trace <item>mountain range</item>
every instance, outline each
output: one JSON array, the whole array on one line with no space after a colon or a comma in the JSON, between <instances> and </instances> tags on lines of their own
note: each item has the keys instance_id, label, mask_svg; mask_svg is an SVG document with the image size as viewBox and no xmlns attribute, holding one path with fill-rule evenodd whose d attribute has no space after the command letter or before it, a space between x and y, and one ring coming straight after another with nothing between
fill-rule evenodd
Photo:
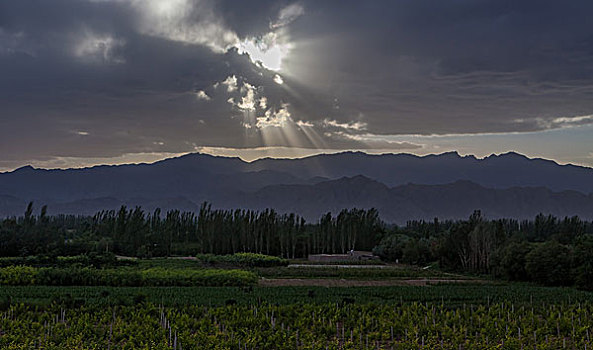
<instances>
[{"instance_id":1,"label":"mountain range","mask_svg":"<svg viewBox=\"0 0 593 350\"><path fill-rule=\"evenodd\" d=\"M149 211L159 207L163 209L197 210L202 202L207 201L219 208L247 208L254 209L273 208L280 212L294 212L314 221L328 211L335 213L344 208L377 208L382 218L388 222L401 223L411 219L465 218L478 208L489 218L510 217L521 219L530 218L541 212L562 217L576 215L586 219L593 219L593 169L574 165L560 165L551 160L529 158L513 152L479 159L473 156L461 156L455 152L423 156L404 154L371 155L359 152L345 152L331 155L324 154L298 159L262 159L250 162L234 158L195 153L150 164L132 164L113 166L99 166L81 169L38 169L28 166L0 174L0 217L22 214L28 202L33 201L37 207L47 203L49 213L92 214L99 210L139 205Z\"/></svg>"}]
</instances>

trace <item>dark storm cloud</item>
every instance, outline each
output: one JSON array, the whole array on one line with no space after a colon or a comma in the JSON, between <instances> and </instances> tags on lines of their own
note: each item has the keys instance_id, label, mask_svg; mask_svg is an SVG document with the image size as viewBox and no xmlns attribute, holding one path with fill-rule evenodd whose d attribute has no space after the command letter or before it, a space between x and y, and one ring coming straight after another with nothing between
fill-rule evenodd
<instances>
[{"instance_id":1,"label":"dark storm cloud","mask_svg":"<svg viewBox=\"0 0 593 350\"><path fill-rule=\"evenodd\" d=\"M115 156L124 153L159 151L178 152L192 150L196 140L203 140L207 143L237 145L227 137L243 130L229 118L232 112L224 99L215 98L212 103L203 103L196 99L195 92L210 87L215 82L237 72L247 76L254 75L253 65L246 56L239 56L234 50L226 54L215 53L205 45L194 45L138 33L136 26L137 16L128 5L117 2L82 2L66 1L36 2L19 1L12 3L2 2L0 26L3 41L0 45L4 50L0 51L2 137L1 142L3 159L44 158L48 156ZM78 55L78 47L89 37L104 41L91 47L91 52Z\"/></svg>"},{"instance_id":2,"label":"dark storm cloud","mask_svg":"<svg viewBox=\"0 0 593 350\"><path fill-rule=\"evenodd\" d=\"M593 71L593 25L589 18L593 5L585 1L565 3L533 1L447 1L351 2L333 8L322 2L307 3L307 14L291 28L297 37L310 39L311 56L294 58L292 68L332 93L340 102L341 116L364 114L371 130L380 133L414 133L501 132L535 130L542 124L534 123L527 127L525 120L590 114L593 107L592 93ZM318 71L306 72L317 61ZM314 38L329 38L317 42Z\"/></svg>"},{"instance_id":3,"label":"dark storm cloud","mask_svg":"<svg viewBox=\"0 0 593 350\"><path fill-rule=\"evenodd\" d=\"M45 1L9 0L0 2L0 157L6 168L21 161L57 157L113 157L128 153L185 152L205 146L234 148L268 146L417 149L419 145L378 139L376 135L521 132L592 124L593 104L593 25L589 18L593 4L587 1L411 1L233 1L147 0ZM273 32L284 36L292 48L279 72L285 84L274 83L276 73L257 65L237 49L243 41ZM231 92L220 83L234 76L238 86Z\"/></svg>"}]
</instances>

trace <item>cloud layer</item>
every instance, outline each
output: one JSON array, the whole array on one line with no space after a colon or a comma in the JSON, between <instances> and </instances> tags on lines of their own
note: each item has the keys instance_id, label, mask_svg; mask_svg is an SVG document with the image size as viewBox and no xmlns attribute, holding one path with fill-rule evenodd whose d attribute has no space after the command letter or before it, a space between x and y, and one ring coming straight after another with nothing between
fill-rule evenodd
<instances>
[{"instance_id":1,"label":"cloud layer","mask_svg":"<svg viewBox=\"0 0 593 350\"><path fill-rule=\"evenodd\" d=\"M265 149L271 147L309 149L359 149L425 152L439 147L460 148L463 144L436 144L431 136L532 133L553 130L581 130L593 124L593 22L588 19L593 7L591 2L465 0L455 1L304 1L122 0L40 1L26 0L4 0L0 6L0 169L8 169L26 163L79 158L100 159L138 154L174 154L206 149ZM593 152L593 138L570 141L568 135L562 147L570 147L570 142L589 142L589 153Z\"/></svg>"}]
</instances>

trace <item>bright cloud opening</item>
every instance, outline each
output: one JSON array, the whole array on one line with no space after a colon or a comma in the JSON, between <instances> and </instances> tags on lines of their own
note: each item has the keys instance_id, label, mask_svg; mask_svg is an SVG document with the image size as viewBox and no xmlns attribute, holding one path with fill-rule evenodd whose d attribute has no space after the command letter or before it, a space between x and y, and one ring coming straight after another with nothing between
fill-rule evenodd
<instances>
[{"instance_id":1,"label":"bright cloud opening","mask_svg":"<svg viewBox=\"0 0 593 350\"><path fill-rule=\"evenodd\" d=\"M272 109L267 110L264 117L258 117L256 126L261 129L269 127L275 127L280 128L285 127L290 120L290 114L288 110L286 104L277 111L273 111Z\"/></svg>"},{"instance_id":2,"label":"bright cloud opening","mask_svg":"<svg viewBox=\"0 0 593 350\"><path fill-rule=\"evenodd\" d=\"M341 123L335 120L331 120L327 118L323 120L323 125L327 127L331 127L341 129L358 131L365 130L367 127L367 123L359 121L352 121L345 123Z\"/></svg>"},{"instance_id":3,"label":"bright cloud opening","mask_svg":"<svg viewBox=\"0 0 593 350\"><path fill-rule=\"evenodd\" d=\"M237 107L242 110L249 111L254 111L256 108L256 90L254 86L248 83L244 83L240 91L245 94L241 97L241 101L237 105Z\"/></svg>"},{"instance_id":4,"label":"bright cloud opening","mask_svg":"<svg viewBox=\"0 0 593 350\"><path fill-rule=\"evenodd\" d=\"M277 71L281 70L283 60L288 54L291 48L291 45L287 43L281 43L278 34L275 32L271 32L261 37L253 38L248 38L237 45L238 51L241 54L248 54L252 62L270 70Z\"/></svg>"},{"instance_id":5,"label":"bright cloud opening","mask_svg":"<svg viewBox=\"0 0 593 350\"><path fill-rule=\"evenodd\" d=\"M200 100L210 101L209 100L211 99L210 96L208 96L206 92L202 90L201 90L196 93L196 98Z\"/></svg>"},{"instance_id":6,"label":"bright cloud opening","mask_svg":"<svg viewBox=\"0 0 593 350\"><path fill-rule=\"evenodd\" d=\"M229 92L229 93L234 91L237 90L238 86L238 82L236 76L234 75L230 76L228 76L225 80L220 83L226 86L227 86L227 92ZM217 83L214 85L215 89L218 85L218 83Z\"/></svg>"},{"instance_id":7,"label":"bright cloud opening","mask_svg":"<svg viewBox=\"0 0 593 350\"><path fill-rule=\"evenodd\" d=\"M282 85L284 82L283 78L280 75L276 74L273 79L275 83L280 84L278 85Z\"/></svg>"},{"instance_id":8,"label":"bright cloud opening","mask_svg":"<svg viewBox=\"0 0 593 350\"><path fill-rule=\"evenodd\" d=\"M204 1L178 0L130 0L134 7L141 15L140 25L139 29L141 33L170 40L191 44L204 45L208 47L214 52L223 53L238 42L238 36L225 25L224 21L216 14L211 3Z\"/></svg>"}]
</instances>

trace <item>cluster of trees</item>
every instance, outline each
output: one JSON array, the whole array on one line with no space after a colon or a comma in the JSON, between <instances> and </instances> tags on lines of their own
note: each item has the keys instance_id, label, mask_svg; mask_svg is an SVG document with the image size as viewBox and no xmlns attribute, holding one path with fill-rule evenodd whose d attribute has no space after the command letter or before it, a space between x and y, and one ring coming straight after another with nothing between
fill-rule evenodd
<instances>
[{"instance_id":1,"label":"cluster of trees","mask_svg":"<svg viewBox=\"0 0 593 350\"><path fill-rule=\"evenodd\" d=\"M541 214L537 215L534 220L521 221L510 219L487 220L477 210L466 220L440 222L436 218L433 222L419 221L409 221L405 227L393 227L373 250L385 260L398 261L413 264L427 264L437 261L442 268L458 271L491 275L517 281L532 281L548 285L576 285L584 289L593 290L593 222L582 221L577 217L558 218Z\"/></svg>"},{"instance_id":2,"label":"cluster of trees","mask_svg":"<svg viewBox=\"0 0 593 350\"><path fill-rule=\"evenodd\" d=\"M344 253L350 250L372 250L385 260L421 265L438 262L441 268L472 273L488 274L513 280L537 282L550 285L574 285L593 290L593 222L587 222L575 217L561 219L540 214L533 220L520 221L512 219L487 220L477 210L467 220L429 221L411 221L402 227L384 225L375 209L365 210L357 209L343 210L337 215L325 214L315 223L308 223L296 214L280 214L271 209L261 211L213 209L205 202L197 213L173 210L163 214L158 209L148 214L139 207L131 209L122 206L118 211L102 211L93 216L47 215L47 208L43 207L39 215L33 215L33 205L29 205L23 216L0 220L0 256L69 255L103 252L142 257L196 254L233 254L241 252L260 253L288 258L296 258L318 253Z\"/></svg>"},{"instance_id":3,"label":"cluster of trees","mask_svg":"<svg viewBox=\"0 0 593 350\"><path fill-rule=\"evenodd\" d=\"M263 211L214 209L205 202L197 213L174 210L163 213L158 209L151 213L147 213L139 207L133 208L122 207L117 211L102 211L92 216L77 216L67 215L47 216L45 206L39 216L32 215L33 207L31 202L24 216L8 218L0 222L0 256L55 255L74 255L91 251L110 252L123 255L144 257L194 254L233 254L239 252L261 253L289 258L302 257L316 253L343 253L351 249L371 250L381 238L384 228L376 209L364 210L358 209L342 210L336 217L326 213L317 223L310 224L296 214L280 214L269 208Z\"/></svg>"}]
</instances>

